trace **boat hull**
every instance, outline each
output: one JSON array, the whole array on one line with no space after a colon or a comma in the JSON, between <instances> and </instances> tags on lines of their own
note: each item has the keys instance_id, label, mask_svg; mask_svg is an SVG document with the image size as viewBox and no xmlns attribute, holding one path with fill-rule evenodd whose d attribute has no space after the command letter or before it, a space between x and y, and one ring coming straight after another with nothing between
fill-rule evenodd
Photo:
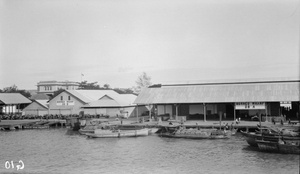
<instances>
[{"instance_id":1,"label":"boat hull","mask_svg":"<svg viewBox=\"0 0 300 174\"><path fill-rule=\"evenodd\" d=\"M194 139L227 139L231 137L228 136L221 135L215 136L207 136L191 135L179 135L167 133L162 133L161 135L162 137L175 138L179 138Z\"/></svg>"},{"instance_id":2,"label":"boat hull","mask_svg":"<svg viewBox=\"0 0 300 174\"><path fill-rule=\"evenodd\" d=\"M107 131L103 131L103 133L100 133L102 132L98 130L98 132L96 129L95 133L88 133L84 134L91 138L113 138L130 137L135 137L144 136L148 136L149 132L149 130L147 129L141 129L143 130L138 130L122 131L117 132Z\"/></svg>"},{"instance_id":3,"label":"boat hull","mask_svg":"<svg viewBox=\"0 0 300 174\"><path fill-rule=\"evenodd\" d=\"M220 134L220 133L215 134L211 132L204 132L192 133L188 134L190 133L183 134L173 133L165 132L167 133L163 133L159 134L163 137L176 138L197 139L227 139L231 137L231 133L229 132Z\"/></svg>"},{"instance_id":4,"label":"boat hull","mask_svg":"<svg viewBox=\"0 0 300 174\"><path fill-rule=\"evenodd\" d=\"M294 144L281 144L277 142L265 141L261 140L257 140L258 148L262 151L276 153L293 154L300 154L300 149L299 142Z\"/></svg>"},{"instance_id":5,"label":"boat hull","mask_svg":"<svg viewBox=\"0 0 300 174\"><path fill-rule=\"evenodd\" d=\"M300 139L299 137L285 136L280 136L280 137L276 135L265 135L254 133L250 133L241 131L242 135L246 138L245 139L249 145L254 147L258 147L257 140L263 140L273 142L277 142L279 138L282 139L287 142L291 142L300 141Z\"/></svg>"}]
</instances>

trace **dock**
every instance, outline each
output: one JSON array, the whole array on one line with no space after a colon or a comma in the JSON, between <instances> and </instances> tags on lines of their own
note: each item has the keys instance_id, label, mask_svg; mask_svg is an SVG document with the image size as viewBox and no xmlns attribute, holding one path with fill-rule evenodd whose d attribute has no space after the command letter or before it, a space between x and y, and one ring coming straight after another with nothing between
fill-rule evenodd
<instances>
[{"instance_id":1,"label":"dock","mask_svg":"<svg viewBox=\"0 0 300 174\"><path fill-rule=\"evenodd\" d=\"M0 130L9 130L28 129L44 129L52 127L66 127L66 120L52 119L46 120L34 119L32 120L28 119L30 120L1 120L0 125Z\"/></svg>"},{"instance_id":2,"label":"dock","mask_svg":"<svg viewBox=\"0 0 300 174\"><path fill-rule=\"evenodd\" d=\"M229 128L233 128L238 130L249 131L253 131L257 130L257 125L266 126L274 126L274 124L268 121L264 122L254 121L241 121L237 124L236 122L232 121L225 120L220 122L221 121L213 121L193 120L189 120L182 122L173 120L163 121L156 121L152 120L150 121L146 119L142 119L142 122L137 122L137 118L121 119L121 120L114 118L109 118L104 120L112 124L116 124L123 125L125 128L126 126L133 127L131 126L138 127L160 127L169 126L170 124L175 125L183 125L187 128L213 128L222 129L226 128L226 124ZM43 129L61 127L66 127L66 120L58 119L45 119L39 120L41 119L29 120L1 120L0 125L0 130L5 130L28 129ZM277 122L276 126L280 127L284 126L299 127L299 123L289 125L286 121L283 126ZM99 119L91 119L94 120L101 120Z\"/></svg>"}]
</instances>

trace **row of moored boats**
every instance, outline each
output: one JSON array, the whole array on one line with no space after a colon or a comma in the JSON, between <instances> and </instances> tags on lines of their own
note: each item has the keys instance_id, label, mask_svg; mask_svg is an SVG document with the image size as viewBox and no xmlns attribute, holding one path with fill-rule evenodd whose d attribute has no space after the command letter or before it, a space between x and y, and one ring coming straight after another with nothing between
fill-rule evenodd
<instances>
[{"instance_id":1,"label":"row of moored boats","mask_svg":"<svg viewBox=\"0 0 300 174\"><path fill-rule=\"evenodd\" d=\"M108 122L95 122L97 123L84 124L79 131L80 133L85 135L90 138L111 138L132 137L147 136L156 133L162 137L177 138L200 139L227 139L236 134L237 129L225 130L227 129L205 129L197 127L186 128L184 125L174 125L164 126L159 128L155 127L131 125L112 124ZM249 145L258 149L258 150L277 153L300 154L300 147L299 126L295 126L291 127L258 127L259 131L253 132L248 132L240 131Z\"/></svg>"}]
</instances>

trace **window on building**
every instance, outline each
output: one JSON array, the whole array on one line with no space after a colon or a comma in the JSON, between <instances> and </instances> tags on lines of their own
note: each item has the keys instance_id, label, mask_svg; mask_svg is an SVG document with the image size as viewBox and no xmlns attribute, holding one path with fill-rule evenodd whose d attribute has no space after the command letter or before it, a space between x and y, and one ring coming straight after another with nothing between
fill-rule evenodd
<instances>
[{"instance_id":1,"label":"window on building","mask_svg":"<svg viewBox=\"0 0 300 174\"><path fill-rule=\"evenodd\" d=\"M61 96L61 102L63 100L63 96Z\"/></svg>"},{"instance_id":2,"label":"window on building","mask_svg":"<svg viewBox=\"0 0 300 174\"><path fill-rule=\"evenodd\" d=\"M68 100L71 100L71 96L68 96Z\"/></svg>"}]
</instances>

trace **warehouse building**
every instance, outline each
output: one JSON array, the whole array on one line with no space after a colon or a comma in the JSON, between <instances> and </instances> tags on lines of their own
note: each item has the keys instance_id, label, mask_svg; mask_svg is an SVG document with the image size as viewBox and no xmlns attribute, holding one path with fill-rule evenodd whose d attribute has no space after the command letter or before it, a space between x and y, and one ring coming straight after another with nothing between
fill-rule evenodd
<instances>
[{"instance_id":1,"label":"warehouse building","mask_svg":"<svg viewBox=\"0 0 300 174\"><path fill-rule=\"evenodd\" d=\"M153 109L158 115L163 115L168 116L172 119L177 119L182 118L190 120L218 120L220 117L224 120L236 120L237 118L241 118L241 120L251 120L259 118L261 116L263 121L266 120L270 121L272 117L285 117L285 119L299 119L299 96L300 80L290 80L288 81L265 81L243 82L213 83L189 84L157 85L144 89L136 99L134 103L138 105L143 105L154 106Z\"/></svg>"}]
</instances>

